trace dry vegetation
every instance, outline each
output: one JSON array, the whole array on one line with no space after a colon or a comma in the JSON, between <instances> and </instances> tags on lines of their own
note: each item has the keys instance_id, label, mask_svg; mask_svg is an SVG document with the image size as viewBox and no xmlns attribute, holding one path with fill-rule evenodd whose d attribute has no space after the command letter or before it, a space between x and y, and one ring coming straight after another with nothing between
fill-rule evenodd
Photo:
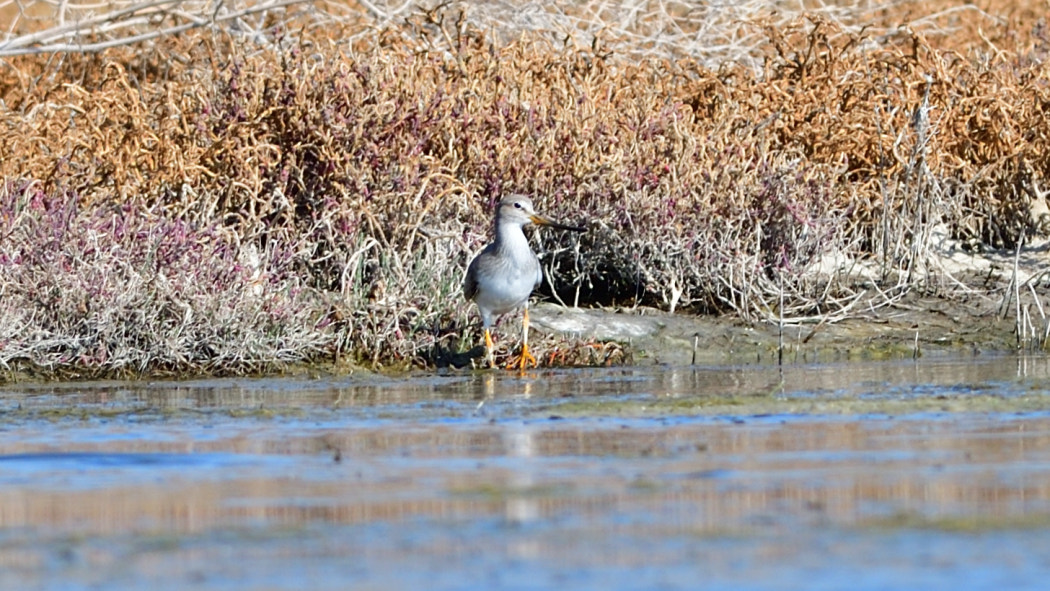
<instances>
[{"instance_id":1,"label":"dry vegetation","mask_svg":"<svg viewBox=\"0 0 1050 591\"><path fill-rule=\"evenodd\" d=\"M123 375L147 372L252 372L339 358L382 365L445 363L478 341L477 319L458 293L464 267L488 236L491 205L505 192L529 192L550 215L590 224L582 237L544 232L537 240L558 297L571 304L649 305L701 313L733 312L751 321L846 316L855 309L888 304L913 289L943 294L1006 291L1005 282L965 276L939 263L946 249L1016 249L1042 234L1050 150L1050 40L1045 1L847 3L801 7L799 3L581 3L562 9L517 4L195 3L175 1L111 5L103 15L69 4L0 4L10 22L0 46L0 367L72 375ZM548 339L545 359L607 363L624 354L620 348Z\"/></svg>"}]
</instances>

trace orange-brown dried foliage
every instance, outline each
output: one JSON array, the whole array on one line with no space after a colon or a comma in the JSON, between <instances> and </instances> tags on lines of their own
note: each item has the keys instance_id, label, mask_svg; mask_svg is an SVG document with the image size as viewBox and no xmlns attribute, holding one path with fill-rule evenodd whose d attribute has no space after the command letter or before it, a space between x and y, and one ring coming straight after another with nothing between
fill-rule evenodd
<instances>
[{"instance_id":1,"label":"orange-brown dried foliage","mask_svg":"<svg viewBox=\"0 0 1050 591\"><path fill-rule=\"evenodd\" d=\"M1050 169L1050 73L1046 64L1050 38L1041 3L988 3L980 8L943 3L904 3L868 12L864 24L813 13L783 23L767 14L747 24L760 41L749 50L763 63L759 70L728 59L715 69L687 56L648 56L612 33L585 47L538 32L498 35L456 20L455 8L423 13L365 36L359 23L317 27L289 21L269 30L270 47L249 46L238 38L201 30L159 40L148 48L116 48L100 54L8 57L0 74L0 172L7 183L29 183L43 192L73 195L83 210L134 203L158 216L218 227L236 248L284 245L304 285L318 293L316 314L336 354L350 350L373 360L425 360L431 347L473 339L455 288L465 263L487 237L491 204L508 191L534 194L541 210L591 227L577 244L558 234L541 236L558 294L585 302L652 303L667 307L766 315L783 287L795 312L828 310L835 296L851 293L850 278L815 281L806 270L828 252L880 263L888 282L922 264L932 227L942 227L974 248L1010 246L1045 229L1036 215Z\"/></svg>"}]
</instances>

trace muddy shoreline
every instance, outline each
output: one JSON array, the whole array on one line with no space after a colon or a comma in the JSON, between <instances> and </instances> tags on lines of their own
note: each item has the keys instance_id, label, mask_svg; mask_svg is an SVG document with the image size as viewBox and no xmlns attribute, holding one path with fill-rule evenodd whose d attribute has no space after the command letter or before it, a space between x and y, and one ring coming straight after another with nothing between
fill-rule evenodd
<instances>
[{"instance_id":1,"label":"muddy shoreline","mask_svg":"<svg viewBox=\"0 0 1050 591\"><path fill-rule=\"evenodd\" d=\"M904 297L893 305L833 321L787 322L783 329L783 363L831 362L853 360L906 359L920 356L967 353L1012 352L1019 349L1013 317L1001 317L994 303L918 296ZM533 324L539 329L621 342L632 352L634 364L658 363L672 365L777 364L781 338L779 325L772 322L748 322L738 317L671 314L653 309L642 309L632 312L566 308L549 304L538 304L531 313Z\"/></svg>"},{"instance_id":2,"label":"muddy shoreline","mask_svg":"<svg viewBox=\"0 0 1050 591\"><path fill-rule=\"evenodd\" d=\"M529 308L535 341L549 336L563 348L565 342L617 344L623 351L613 365L756 365L822 363L856 360L895 360L932 356L1015 352L1022 349L1039 350L1035 344L1019 345L1012 311L1004 317L999 314L999 306L987 298L966 300L909 295L891 305L836 320L829 316L802 321L787 319L781 333L777 322L747 321L737 316L674 313L643 307L633 309L573 308L542 301ZM221 372L151 372L128 375L93 374L90 370L64 367L11 370L0 374L0 384L110 379L195 379L227 376ZM368 374L405 375L436 370L407 365L366 366L346 358L336 361L300 364L275 364L272 369L248 374L253 377ZM477 347L455 353L455 362L439 364L440 371L471 371L470 358L478 356L483 349ZM516 328L521 316L509 315L502 319L503 347L516 347ZM585 360L580 364L554 365L550 367L588 366Z\"/></svg>"}]
</instances>

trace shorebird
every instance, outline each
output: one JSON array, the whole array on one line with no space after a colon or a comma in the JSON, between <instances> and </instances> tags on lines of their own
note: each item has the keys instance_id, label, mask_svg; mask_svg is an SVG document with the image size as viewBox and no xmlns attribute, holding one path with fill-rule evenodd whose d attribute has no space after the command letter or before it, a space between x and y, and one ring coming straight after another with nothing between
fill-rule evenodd
<instances>
[{"instance_id":1,"label":"shorebird","mask_svg":"<svg viewBox=\"0 0 1050 591\"><path fill-rule=\"evenodd\" d=\"M463 286L465 297L477 304L484 330L486 357L489 367L495 367L491 330L495 318L523 306L521 370L525 369L528 363L536 364L536 360L528 351L528 301L532 291L542 282L542 272L539 261L533 252L523 231L523 227L531 223L561 229L582 232L584 228L562 224L536 213L531 200L523 195L512 195L501 200L496 207L494 238L469 264Z\"/></svg>"}]
</instances>

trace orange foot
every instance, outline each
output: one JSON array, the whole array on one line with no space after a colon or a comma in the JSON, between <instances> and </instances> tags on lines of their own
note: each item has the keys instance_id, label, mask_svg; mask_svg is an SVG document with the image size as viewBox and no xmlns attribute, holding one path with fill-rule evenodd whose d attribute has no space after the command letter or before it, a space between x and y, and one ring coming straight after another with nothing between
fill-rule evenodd
<instances>
[{"instance_id":1,"label":"orange foot","mask_svg":"<svg viewBox=\"0 0 1050 591\"><path fill-rule=\"evenodd\" d=\"M530 354L527 345L523 345L522 350L520 355L512 357L507 365L507 369L512 369L517 368L523 372L527 369L530 363L532 367L538 367L538 363L534 356Z\"/></svg>"}]
</instances>

